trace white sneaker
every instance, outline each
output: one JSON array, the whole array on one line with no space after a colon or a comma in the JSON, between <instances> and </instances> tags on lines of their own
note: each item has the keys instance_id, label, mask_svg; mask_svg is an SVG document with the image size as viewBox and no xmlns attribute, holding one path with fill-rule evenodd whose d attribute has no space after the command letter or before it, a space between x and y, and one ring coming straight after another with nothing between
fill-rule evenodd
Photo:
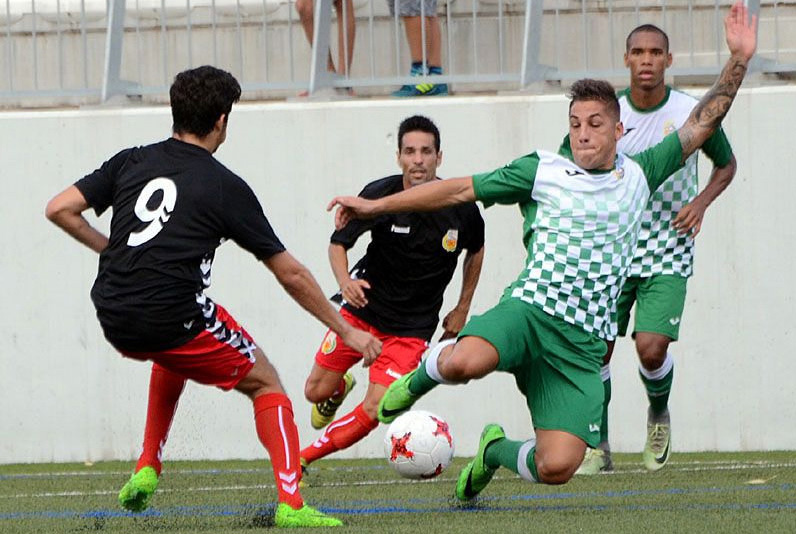
<instances>
[{"instance_id":1,"label":"white sneaker","mask_svg":"<svg viewBox=\"0 0 796 534\"><path fill-rule=\"evenodd\" d=\"M608 472L613 471L613 466L611 458L610 450L606 451L599 448L587 448L583 461L575 473L575 475L594 475L603 472Z\"/></svg>"},{"instance_id":2,"label":"white sneaker","mask_svg":"<svg viewBox=\"0 0 796 534\"><path fill-rule=\"evenodd\" d=\"M662 469L667 462L670 456L671 447L670 434L670 417L667 409L662 415L654 416L648 410L647 435L647 439L643 454L643 462L646 469L650 471L656 471Z\"/></svg>"}]
</instances>

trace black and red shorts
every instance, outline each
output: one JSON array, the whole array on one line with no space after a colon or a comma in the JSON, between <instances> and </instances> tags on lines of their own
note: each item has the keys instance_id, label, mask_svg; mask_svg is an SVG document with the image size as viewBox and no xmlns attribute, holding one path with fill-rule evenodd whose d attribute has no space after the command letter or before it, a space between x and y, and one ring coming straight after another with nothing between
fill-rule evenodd
<instances>
[{"instance_id":1,"label":"black and red shorts","mask_svg":"<svg viewBox=\"0 0 796 534\"><path fill-rule=\"evenodd\" d=\"M175 348L157 352L138 352L120 351L124 356L138 360L150 360L176 374L203 384L213 385L225 390L233 389L249 372L254 365L256 345L251 337L222 306L216 304L216 322L186 343Z\"/></svg>"}]
</instances>

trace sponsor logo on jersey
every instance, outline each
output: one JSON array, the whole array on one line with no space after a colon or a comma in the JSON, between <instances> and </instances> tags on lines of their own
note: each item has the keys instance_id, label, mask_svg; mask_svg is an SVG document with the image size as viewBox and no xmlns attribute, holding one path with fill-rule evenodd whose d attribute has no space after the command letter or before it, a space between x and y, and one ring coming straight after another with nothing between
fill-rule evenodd
<instances>
[{"instance_id":1,"label":"sponsor logo on jersey","mask_svg":"<svg viewBox=\"0 0 796 534\"><path fill-rule=\"evenodd\" d=\"M443 237L442 240L442 245L443 249L449 252L453 252L456 250L458 242L458 229L449 229Z\"/></svg>"},{"instance_id":2,"label":"sponsor logo on jersey","mask_svg":"<svg viewBox=\"0 0 796 534\"><path fill-rule=\"evenodd\" d=\"M581 175L585 174L582 171L570 169L566 169L565 171L566 175L571 177L572 176Z\"/></svg>"},{"instance_id":3,"label":"sponsor logo on jersey","mask_svg":"<svg viewBox=\"0 0 796 534\"><path fill-rule=\"evenodd\" d=\"M680 317L673 317L669 319L669 323L673 326L676 326L680 321Z\"/></svg>"},{"instance_id":4,"label":"sponsor logo on jersey","mask_svg":"<svg viewBox=\"0 0 796 534\"><path fill-rule=\"evenodd\" d=\"M336 349L336 334L330 331L327 334L322 343L321 348L321 352L328 355Z\"/></svg>"},{"instance_id":5,"label":"sponsor logo on jersey","mask_svg":"<svg viewBox=\"0 0 796 534\"><path fill-rule=\"evenodd\" d=\"M663 130L663 135L665 136L675 131L676 129L674 122L670 120L669 120L664 123Z\"/></svg>"},{"instance_id":6,"label":"sponsor logo on jersey","mask_svg":"<svg viewBox=\"0 0 796 534\"><path fill-rule=\"evenodd\" d=\"M635 127L629 127L624 130L623 137L626 136L636 129Z\"/></svg>"},{"instance_id":7,"label":"sponsor logo on jersey","mask_svg":"<svg viewBox=\"0 0 796 534\"><path fill-rule=\"evenodd\" d=\"M391 232L401 234L409 234L411 230L411 226L398 226L393 224L391 227Z\"/></svg>"}]
</instances>

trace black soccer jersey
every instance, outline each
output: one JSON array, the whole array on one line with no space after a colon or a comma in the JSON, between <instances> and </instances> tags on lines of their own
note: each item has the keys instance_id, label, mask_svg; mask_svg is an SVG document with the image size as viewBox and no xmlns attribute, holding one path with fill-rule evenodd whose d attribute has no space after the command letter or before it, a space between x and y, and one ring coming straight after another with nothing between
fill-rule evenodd
<instances>
[{"instance_id":1,"label":"black soccer jersey","mask_svg":"<svg viewBox=\"0 0 796 534\"><path fill-rule=\"evenodd\" d=\"M211 268L215 250L225 239L231 239L260 259L265 259L285 249L275 234L252 190L242 179L227 169L202 147L172 139L151 145L124 150L75 184L98 215L112 207L109 245L100 255L98 273L91 294L105 336L118 349L135 352L164 350L184 344L215 321L215 305L202 292L210 283Z\"/></svg>"},{"instance_id":2,"label":"black soccer jersey","mask_svg":"<svg viewBox=\"0 0 796 534\"><path fill-rule=\"evenodd\" d=\"M352 276L369 281L371 289L366 291L369 305L359 309L345 305L350 312L385 333L402 336L429 339L436 329L445 289L453 276L461 249L476 252L482 248L484 241L484 223L476 204L469 203L454 206L431 212L418 212L386 215L366 220L353 220L343 229L332 234L331 241L350 249L364 232L370 231L371 239L366 254L352 269ZM371 199L380 198L403 190L402 175L395 175L369 183L358 196Z\"/></svg>"}]
</instances>

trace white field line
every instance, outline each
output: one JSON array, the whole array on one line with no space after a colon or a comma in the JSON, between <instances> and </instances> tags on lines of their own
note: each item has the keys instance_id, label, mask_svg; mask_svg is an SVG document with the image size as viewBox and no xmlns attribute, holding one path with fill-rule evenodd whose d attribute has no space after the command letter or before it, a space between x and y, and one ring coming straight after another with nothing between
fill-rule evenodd
<instances>
[{"instance_id":1,"label":"white field line","mask_svg":"<svg viewBox=\"0 0 796 534\"><path fill-rule=\"evenodd\" d=\"M705 462L696 461L690 462L669 463L666 471L691 472L718 471L739 471L753 469L767 469L790 468L796 467L796 462L786 462L772 463L763 461L747 462L723 462L719 461ZM389 485L402 484L420 484L456 481L456 477L438 477L433 480L420 481L401 479L379 480L369 480L353 482L330 482L319 484L311 484L311 487L348 487ZM22 494L0 495L0 499L54 498L61 497L76 497L114 495L118 494L118 489L112 490L47 492L42 492ZM212 492L257 490L274 488L275 484L255 484L249 485L208 486L187 488L161 488L157 493L184 492ZM599 476L648 473L645 469L625 470L603 473ZM253 469L251 470L229 470L234 472L249 473L264 471L270 473L268 469ZM74 472L73 476L98 475L103 473L92 473ZM507 480L517 478L514 476L496 476L494 480ZM122 475L128 472L105 472L104 475ZM350 468L324 468L324 470L350 470ZM52 473L51 476L66 476L70 473ZM218 470L218 474L230 472L223 470ZM36 473L35 476L46 476L41 473Z\"/></svg>"},{"instance_id":2,"label":"white field line","mask_svg":"<svg viewBox=\"0 0 796 534\"><path fill-rule=\"evenodd\" d=\"M774 467L789 467L796 466L796 463L773 463L769 461L730 461L724 460L702 461L698 460L690 461L678 461L670 460L667 465L671 468L675 467L680 470L688 471L691 466L728 466L732 468ZM124 475L130 475L130 470L112 471L67 471L0 474L0 479L29 478L78 477L94 477ZM211 468L203 469L178 469L169 471L172 475L201 474L223 474L238 473L243 474L266 473L270 475L271 471L270 467L257 468L215 469ZM338 471L343 472L379 469L385 469L388 465L361 466L325 467L319 468L325 471ZM626 466L632 462L614 462L616 466ZM621 473L633 473L634 471L622 470Z\"/></svg>"}]
</instances>

